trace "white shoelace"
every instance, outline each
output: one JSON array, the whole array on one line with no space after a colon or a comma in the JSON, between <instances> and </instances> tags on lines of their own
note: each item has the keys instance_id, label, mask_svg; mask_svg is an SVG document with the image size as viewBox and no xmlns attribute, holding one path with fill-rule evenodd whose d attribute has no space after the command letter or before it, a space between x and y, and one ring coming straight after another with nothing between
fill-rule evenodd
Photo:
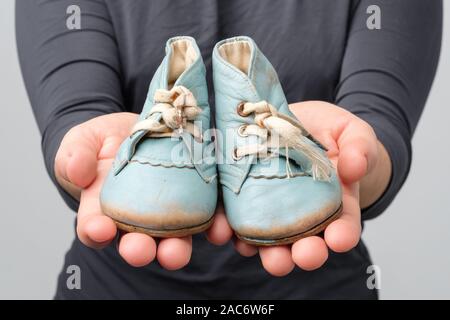
<instances>
[{"instance_id":1,"label":"white shoelace","mask_svg":"<svg viewBox=\"0 0 450 320\"><path fill-rule=\"evenodd\" d=\"M161 89L156 90L154 97L154 104L149 113L145 119L136 123L132 130L132 134L142 130L148 130L147 137L170 137L176 130L180 133L184 131L188 132L198 141L202 141L202 133L200 129L191 122L203 111L198 107L196 99L190 90L183 86L176 86L169 90ZM158 121L152 116L157 113L161 113L161 119Z\"/></svg>"},{"instance_id":2,"label":"white shoelace","mask_svg":"<svg viewBox=\"0 0 450 320\"><path fill-rule=\"evenodd\" d=\"M311 173L314 180L330 181L331 174L333 169L332 165L329 159L320 151L318 147L310 144L307 137L309 134L298 121L277 111L277 109L264 100L256 103L241 103L238 107L238 113L242 116L247 116L253 113L255 124L245 124L238 128L238 134L244 137L251 135L255 135L261 138L261 143L253 144L237 147L234 151L234 158L239 159L247 155L256 155L261 158L273 157L280 148L285 148L286 166L286 171L288 178L292 176L292 172L289 162L289 147L303 153L312 163Z\"/></svg>"}]
</instances>

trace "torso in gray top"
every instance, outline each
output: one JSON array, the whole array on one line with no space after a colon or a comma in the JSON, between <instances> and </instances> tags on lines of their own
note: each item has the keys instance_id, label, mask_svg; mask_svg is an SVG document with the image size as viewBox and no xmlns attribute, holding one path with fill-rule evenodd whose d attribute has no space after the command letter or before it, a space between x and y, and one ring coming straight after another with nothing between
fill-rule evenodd
<instances>
[{"instance_id":1,"label":"torso in gray top","mask_svg":"<svg viewBox=\"0 0 450 320\"><path fill-rule=\"evenodd\" d=\"M365 22L369 16L366 11L373 1L293 1L248 0L236 1L193 0L179 1L151 0L80 1L81 30L66 30L66 9L74 1L17 1L17 37L20 60L28 92L43 138L43 149L47 167L53 178L53 164L56 151L63 136L72 126L101 114L120 111L141 112L150 80L164 54L165 40L176 35L189 35L196 38L207 66L211 106L215 108L211 80L211 54L214 44L221 39L237 35L250 35L275 67L289 102L308 100L323 100L337 104L353 112L371 124L390 154L393 165L393 177L388 189L380 200L364 213L365 218L374 217L383 211L398 191L407 175L411 156L410 139L422 111L434 74L439 54L442 17L441 1L405 0L390 1L382 0L376 1L382 11L381 30L370 30ZM60 274L57 298L375 298L377 294L366 286L366 269L371 263L363 243L349 253L333 254L323 268L313 272L304 272L297 269L284 278L271 277L262 268L258 257L241 258L231 244L215 248L200 235L194 237L193 258L188 266L176 272L165 271L155 262L144 268L130 268L118 255L114 244L101 251L89 249L76 240L66 256L64 269L73 264L81 266L83 277L82 290L68 290L66 286L66 272ZM65 200L75 210L78 204L60 189Z\"/></svg>"}]
</instances>

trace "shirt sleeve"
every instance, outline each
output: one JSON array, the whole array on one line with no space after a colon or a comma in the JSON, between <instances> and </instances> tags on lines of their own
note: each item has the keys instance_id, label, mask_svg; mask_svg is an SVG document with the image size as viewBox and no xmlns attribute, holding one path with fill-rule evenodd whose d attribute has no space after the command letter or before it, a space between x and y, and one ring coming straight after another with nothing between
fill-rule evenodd
<instances>
[{"instance_id":1,"label":"shirt sleeve","mask_svg":"<svg viewBox=\"0 0 450 320\"><path fill-rule=\"evenodd\" d=\"M442 32L442 0L398 0L394 1L384 0L363 0L355 2L350 23L346 49L342 65L340 80L336 92L336 104L348 110L366 121L373 127L379 140L385 147L391 159L393 172L390 183L381 198L368 208L363 210L363 219L373 218L383 212L393 200L406 179L409 171L412 156L411 147L411 139L424 107L438 65ZM369 30L366 23L371 14L366 11L374 3L380 8L380 29Z\"/></svg>"},{"instance_id":2,"label":"shirt sleeve","mask_svg":"<svg viewBox=\"0 0 450 320\"><path fill-rule=\"evenodd\" d=\"M47 0L28 1L16 0L16 38L21 69L31 105L42 137L42 148L47 171L66 202L75 211L79 203L62 189L56 181L54 171L54 160L61 141L66 132L74 126L97 116L110 113L123 111L122 97L120 81L120 65L118 51L113 28L105 3L101 1L76 1L80 11L80 29L68 29L66 22L72 13L66 9L73 4L72 0L51 1Z\"/></svg>"}]
</instances>

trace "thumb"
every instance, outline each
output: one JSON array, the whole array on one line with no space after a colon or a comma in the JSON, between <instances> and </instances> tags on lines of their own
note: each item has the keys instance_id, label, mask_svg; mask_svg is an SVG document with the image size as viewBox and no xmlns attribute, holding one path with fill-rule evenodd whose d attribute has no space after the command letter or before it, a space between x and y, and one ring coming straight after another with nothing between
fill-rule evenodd
<instances>
[{"instance_id":1,"label":"thumb","mask_svg":"<svg viewBox=\"0 0 450 320\"><path fill-rule=\"evenodd\" d=\"M339 151L338 163L337 167L340 178L343 182L348 184L356 182L362 178L374 168L377 160L377 138L371 126L362 120L356 118L347 124L337 140Z\"/></svg>"},{"instance_id":2,"label":"thumb","mask_svg":"<svg viewBox=\"0 0 450 320\"><path fill-rule=\"evenodd\" d=\"M100 149L100 140L96 135L94 130L92 130L87 126L83 124L70 129L63 139L55 159L55 172L58 177L63 179L79 188L85 188L90 185L95 178L97 173L97 155Z\"/></svg>"}]
</instances>

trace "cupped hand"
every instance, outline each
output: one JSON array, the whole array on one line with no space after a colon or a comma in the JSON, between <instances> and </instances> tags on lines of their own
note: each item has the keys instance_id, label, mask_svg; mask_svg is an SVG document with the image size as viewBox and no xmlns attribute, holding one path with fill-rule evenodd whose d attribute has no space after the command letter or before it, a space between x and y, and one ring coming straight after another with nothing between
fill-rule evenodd
<instances>
[{"instance_id":1,"label":"cupped hand","mask_svg":"<svg viewBox=\"0 0 450 320\"><path fill-rule=\"evenodd\" d=\"M77 234L81 242L92 248L101 248L106 246L115 238L118 231L113 220L102 213L99 200L99 196L103 182L111 167L116 153L121 143L130 133L132 127L137 119L137 115L132 113L115 113L98 117L83 123L69 130L62 141L55 160L55 173L58 181L63 188L80 201L77 222ZM160 239L158 243L150 236L138 233L121 233L118 246L118 250L123 259L131 265L137 267L146 265L156 258L163 267L170 270L175 270L183 267L189 262L192 250L192 237ZM231 230L218 228L215 224L224 225L223 209L219 209L219 218L213 224L209 233L217 245L227 242L231 236Z\"/></svg>"},{"instance_id":2,"label":"cupped hand","mask_svg":"<svg viewBox=\"0 0 450 320\"><path fill-rule=\"evenodd\" d=\"M251 256L259 253L264 268L270 273L276 276L287 275L296 265L305 270L314 270L323 265L328 257L328 249L338 252L350 251L359 241L361 233L360 203L369 204L375 201L381 194L389 181L390 173L390 160L383 146L378 142L372 129L367 123L343 109L325 102L314 101L294 104L290 106L293 113L312 134L328 148L328 155L336 167L341 181L343 193L343 215L327 227L323 237L315 236L304 238L288 246L265 247L257 248L236 240L234 245L242 256ZM99 201L99 194L105 177L111 166L118 148L123 140L127 137L137 118L137 114L127 113L116 113L95 118L71 129L63 139L55 160L55 171L57 179L64 189L80 200L77 230L78 237L86 245L93 248L101 248L107 245L115 238L117 231L115 224L110 218L102 214ZM147 235L136 233L124 233L120 238L118 248L120 255L132 266L144 266L157 258L160 264L167 269L174 270L181 268L189 262L192 250L192 237L161 239L157 245L155 240ZM207 232L208 239L213 243L219 245L227 243L232 237L233 233L227 222L223 206L219 203L217 208L214 222ZM370 192L362 193L360 202L360 186L365 184L375 186Z\"/></svg>"},{"instance_id":3,"label":"cupped hand","mask_svg":"<svg viewBox=\"0 0 450 320\"><path fill-rule=\"evenodd\" d=\"M324 232L324 237L312 236L301 239L289 246L255 247L238 240L234 242L238 252L245 256L251 256L259 253L264 268L271 274L277 276L282 276L291 272L296 265L304 270L313 270L322 266L328 258L329 249L335 252L342 253L350 250L358 244L361 234L361 214L360 205L367 206L378 199L388 184L390 177L390 160L385 149L377 139L372 127L361 119L347 111L339 107L329 103L317 101L290 104L290 109L310 133L328 148L328 155L337 170L341 183L343 194L343 213L341 217L330 224ZM214 228L220 228L224 234L230 228L220 211L219 218ZM209 234L210 241L215 242L215 234Z\"/></svg>"}]
</instances>

